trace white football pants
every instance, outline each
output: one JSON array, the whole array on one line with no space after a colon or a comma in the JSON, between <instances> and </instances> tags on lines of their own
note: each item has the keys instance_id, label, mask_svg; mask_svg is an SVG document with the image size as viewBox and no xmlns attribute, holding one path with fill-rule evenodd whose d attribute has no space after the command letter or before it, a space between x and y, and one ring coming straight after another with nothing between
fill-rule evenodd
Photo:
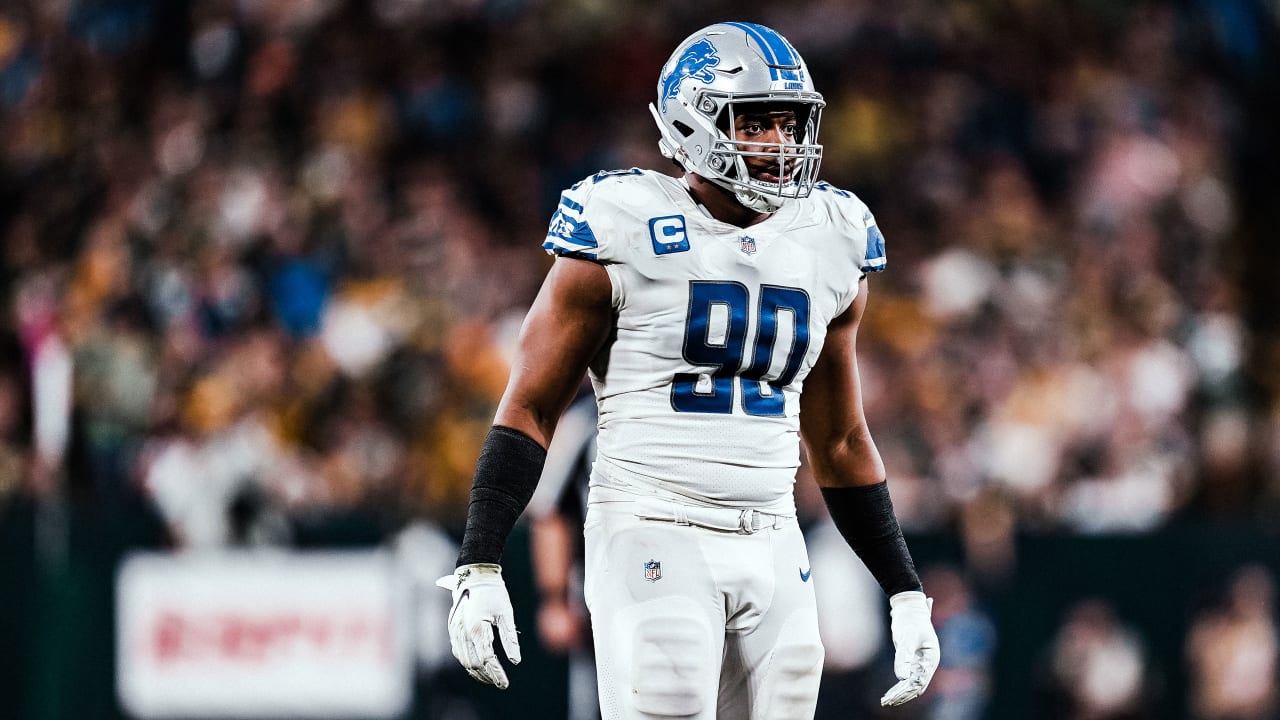
<instances>
[{"instance_id":1,"label":"white football pants","mask_svg":"<svg viewBox=\"0 0 1280 720\"><path fill-rule=\"evenodd\" d=\"M794 518L728 509L695 508L638 496L633 499L589 503L585 525L585 598L590 611L595 644L602 719L687 718L702 720L811 720L814 714L823 660L810 567L802 534Z\"/></svg>"}]
</instances>

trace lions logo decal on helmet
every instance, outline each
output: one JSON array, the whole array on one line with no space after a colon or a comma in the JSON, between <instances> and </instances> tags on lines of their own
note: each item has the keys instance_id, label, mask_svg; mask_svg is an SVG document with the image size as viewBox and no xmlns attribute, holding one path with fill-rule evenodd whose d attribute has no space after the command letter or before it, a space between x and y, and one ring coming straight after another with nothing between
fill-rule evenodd
<instances>
[{"instance_id":1,"label":"lions logo decal on helmet","mask_svg":"<svg viewBox=\"0 0 1280 720\"><path fill-rule=\"evenodd\" d=\"M715 47L708 39L702 39L686 48L675 67L661 79L662 96L661 101L663 112L667 110L667 101L678 96L680 83L686 78L696 79L708 85L716 78L711 70L721 63Z\"/></svg>"}]
</instances>

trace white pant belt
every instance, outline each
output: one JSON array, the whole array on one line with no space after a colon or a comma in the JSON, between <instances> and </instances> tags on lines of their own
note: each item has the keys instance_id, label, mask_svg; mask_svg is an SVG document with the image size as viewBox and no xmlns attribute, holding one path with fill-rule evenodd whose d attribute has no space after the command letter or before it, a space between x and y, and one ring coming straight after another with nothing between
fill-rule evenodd
<instances>
[{"instance_id":1,"label":"white pant belt","mask_svg":"<svg viewBox=\"0 0 1280 720\"><path fill-rule=\"evenodd\" d=\"M688 505L651 498L635 499L636 515L640 519L700 527L715 530L749 535L761 530L771 528L777 529L794 520L795 516L770 513L751 508L713 508Z\"/></svg>"}]
</instances>

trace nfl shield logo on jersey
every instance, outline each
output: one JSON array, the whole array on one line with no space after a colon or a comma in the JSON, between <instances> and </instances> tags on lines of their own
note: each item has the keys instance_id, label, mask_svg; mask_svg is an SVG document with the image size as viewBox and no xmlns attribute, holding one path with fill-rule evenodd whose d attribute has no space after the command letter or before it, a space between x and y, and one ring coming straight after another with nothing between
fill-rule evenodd
<instances>
[{"instance_id":1,"label":"nfl shield logo on jersey","mask_svg":"<svg viewBox=\"0 0 1280 720\"><path fill-rule=\"evenodd\" d=\"M661 570L661 563L652 559L644 563L644 576L647 581L654 582L661 579L662 575Z\"/></svg>"},{"instance_id":2,"label":"nfl shield logo on jersey","mask_svg":"<svg viewBox=\"0 0 1280 720\"><path fill-rule=\"evenodd\" d=\"M747 255L752 255L756 253L757 247L755 239L748 236L742 236L740 239L740 251Z\"/></svg>"}]
</instances>

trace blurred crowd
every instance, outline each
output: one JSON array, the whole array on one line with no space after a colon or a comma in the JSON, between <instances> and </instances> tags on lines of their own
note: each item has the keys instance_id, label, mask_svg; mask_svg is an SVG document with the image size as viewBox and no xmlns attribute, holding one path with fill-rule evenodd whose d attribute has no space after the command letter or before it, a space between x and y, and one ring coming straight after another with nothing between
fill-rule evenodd
<instances>
[{"instance_id":1,"label":"blurred crowd","mask_svg":"<svg viewBox=\"0 0 1280 720\"><path fill-rule=\"evenodd\" d=\"M1181 657L1159 657L1131 621L1121 616L1111 602L1095 596L1075 602L1065 614L1032 679L1036 689L1036 716L1051 720L1094 718L1127 719L1160 718L1160 700L1164 695L1187 693L1186 717L1202 720L1263 719L1275 717L1280 710L1276 679L1280 675L1274 579L1266 568L1245 564L1194 610ZM1186 687L1172 683L1170 675L1180 662L1186 665Z\"/></svg>"},{"instance_id":2,"label":"blurred crowd","mask_svg":"<svg viewBox=\"0 0 1280 720\"><path fill-rule=\"evenodd\" d=\"M418 519L459 531L474 460L505 382L514 334L550 262L539 246L559 190L597 170L638 166L666 169L646 107L670 49L691 30L718 19L751 19L776 27L803 53L825 99L823 177L867 200L887 237L888 271L875 277L859 357L870 423L888 466L898 512L909 533L958 532L971 570L998 576L1010 569L1015 532L1140 533L1182 522L1264 523L1280 501L1280 322L1265 310L1276 296L1277 250L1259 242L1270 140L1280 6L1251 0L1120 3L822 0L774 5L747 16L731 2L604 3L597 0L12 0L0 9L0 505L82 493L104 513L143 500L159 511L177 547L290 542L300 523L359 512L392 529ZM1085 629L1055 653L1105 652L1112 662L1137 664L1107 607L1086 604L1063 621ZM1203 622L1242 633L1272 581L1256 573L1241 580L1226 608ZM1209 677L1225 661L1202 632L1189 639L1188 658ZM970 617L960 589L952 612L982 641L986 620ZM1099 677L1113 686L1136 671L1127 666ZM1214 688L1205 684L1195 702L1213 706ZM1060 676L1059 686L1088 685L1092 678Z\"/></svg>"},{"instance_id":3,"label":"blurred crowd","mask_svg":"<svg viewBox=\"0 0 1280 720\"><path fill-rule=\"evenodd\" d=\"M0 493L43 492L75 437L102 497L140 488L157 502L182 544L220 544L245 533L285 533L290 515L369 506L457 525L474 455L506 377L506 349L548 263L537 245L557 190L600 168L661 165L645 106L670 46L722 8L610 8L594 3L285 0L87 1L10 4L0 15L0 116L3 120L4 333L13 339L0 408L18 401L24 365L46 380L37 405L69 408L69 423L39 411L29 453L17 428L7 430L0 462ZM1054 3L815 3L762 16L802 49L826 97L824 176L869 201L889 239L890 271L876 278L861 360L871 424L889 464L900 513L910 530L970 527L975 546L1000 547L999 535L1023 527L1089 532L1149 530L1187 513L1246 517L1275 500L1280 466L1275 367L1249 360L1266 349L1248 320L1245 269L1259 259L1242 252L1239 158L1250 131L1247 101L1229 80L1266 60L1276 16L1238 17L1248 2L1069 9ZM69 373L67 397L57 394L59 371Z\"/></svg>"},{"instance_id":4,"label":"blurred crowd","mask_svg":"<svg viewBox=\"0 0 1280 720\"><path fill-rule=\"evenodd\" d=\"M69 0L9 3L0 13L0 106L5 360L0 378L0 495L51 493L73 454L88 472L73 474L107 502L138 490L156 501L181 545L286 539L291 518L362 507L395 518L427 517L456 530L474 457L504 382L512 337L549 262L538 245L558 190L597 169L663 165L645 108L668 50L689 30L733 11L715 4L655 8L587 2L376 0ZM1248 1L1107 5L814 2L760 14L802 49L826 98L824 176L869 202L887 235L891 270L877 277L860 357L871 424L889 467L899 512L909 530L963 529L976 559L999 568L1004 538L1017 529L1142 532L1188 516L1247 520L1275 507L1280 475L1280 379L1273 328L1255 318L1250 269L1275 257L1253 253L1241 229L1257 120L1244 87L1275 58L1276 15Z\"/></svg>"}]
</instances>

